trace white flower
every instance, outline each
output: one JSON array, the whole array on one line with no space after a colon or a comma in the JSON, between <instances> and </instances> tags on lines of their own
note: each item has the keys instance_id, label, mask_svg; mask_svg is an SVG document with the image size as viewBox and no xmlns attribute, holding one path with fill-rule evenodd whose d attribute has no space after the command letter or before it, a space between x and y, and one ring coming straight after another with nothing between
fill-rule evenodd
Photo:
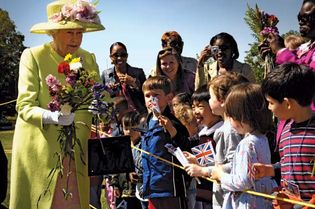
<instances>
[{"instance_id":1,"label":"white flower","mask_svg":"<svg viewBox=\"0 0 315 209\"><path fill-rule=\"evenodd\" d=\"M73 62L75 63L70 63L70 70L76 71L81 68L82 68L82 63L80 62Z\"/></svg>"}]
</instances>

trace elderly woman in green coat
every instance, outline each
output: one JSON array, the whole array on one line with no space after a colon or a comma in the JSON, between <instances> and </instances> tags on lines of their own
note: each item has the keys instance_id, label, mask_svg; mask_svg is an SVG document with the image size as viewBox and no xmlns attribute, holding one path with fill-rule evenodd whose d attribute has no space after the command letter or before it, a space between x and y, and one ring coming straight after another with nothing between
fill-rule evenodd
<instances>
[{"instance_id":1,"label":"elderly woman in green coat","mask_svg":"<svg viewBox=\"0 0 315 209\"><path fill-rule=\"evenodd\" d=\"M59 63L63 61L65 56L69 53L76 57L82 57L82 67L89 72L95 72L99 78L99 72L94 55L80 48L83 33L101 30L105 29L101 24L94 6L85 1L74 1L58 0L47 5L48 22L34 25L31 29L32 33L52 35L52 42L36 47L25 49L21 57L19 70L18 95L16 108L18 113L13 143L10 195L10 209L25 209L38 208L42 209L65 208L85 209L89 208L89 180L87 166L87 140L90 135L90 127L92 119L92 114L85 110L79 111L66 115L48 110L48 104L51 98L45 79L49 74L53 75L64 85L66 75L58 73L57 67ZM81 145L84 155L84 159L80 160L80 151L78 146L74 146L74 158L67 157L63 159L64 170L70 169L69 175L61 176L58 172L48 179L49 172L56 166L56 154L61 149L57 139L60 128L78 121L83 122L88 126L76 125L76 133ZM63 189L67 183L70 196L64 199Z\"/></svg>"}]
</instances>

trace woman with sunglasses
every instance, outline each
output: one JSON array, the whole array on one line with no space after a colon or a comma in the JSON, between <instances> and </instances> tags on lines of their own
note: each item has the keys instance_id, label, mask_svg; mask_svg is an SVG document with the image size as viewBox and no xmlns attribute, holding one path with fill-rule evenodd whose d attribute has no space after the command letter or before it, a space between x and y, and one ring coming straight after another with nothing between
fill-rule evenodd
<instances>
[{"instance_id":1,"label":"woman with sunglasses","mask_svg":"<svg viewBox=\"0 0 315 209\"><path fill-rule=\"evenodd\" d=\"M120 96L124 96L128 103L128 109L132 111L136 110L141 113L146 112L144 97L142 91L142 85L146 79L143 69L130 66L127 62L128 55L126 46L120 42L114 42L110 47L110 58L114 67L108 69L103 72L101 77L104 84L111 88L113 90L112 97Z\"/></svg>"},{"instance_id":2,"label":"woman with sunglasses","mask_svg":"<svg viewBox=\"0 0 315 209\"><path fill-rule=\"evenodd\" d=\"M227 71L232 71L240 73L250 81L255 83L255 77L253 72L248 64L242 63L238 61L239 53L237 44L233 36L227 33L223 32L212 37L210 41L210 45L206 46L204 50L202 51L198 61L198 65L196 74L195 85L195 89L197 89L204 85L207 85L210 80L214 78L214 77ZM212 56L215 61L212 63L205 63L206 60Z\"/></svg>"},{"instance_id":3,"label":"woman with sunglasses","mask_svg":"<svg viewBox=\"0 0 315 209\"><path fill-rule=\"evenodd\" d=\"M305 65L315 70L315 0L304 0L301 8L297 17L300 28L299 27L301 36L309 41L302 45L296 50L290 51L290 49L284 47L283 41L281 37L277 35L271 33L268 37L264 42L260 44L260 52L264 57L268 53L272 53L276 55L276 64L280 64L288 62L292 62Z\"/></svg>"},{"instance_id":4,"label":"woman with sunglasses","mask_svg":"<svg viewBox=\"0 0 315 209\"><path fill-rule=\"evenodd\" d=\"M182 67L181 60L180 56L174 48L170 47L166 47L160 51L159 52L157 57L156 68L155 72L152 73L152 76L159 75L163 75L167 77L171 80L173 88L174 94L175 96L179 93L187 92L191 95L193 93L194 89L194 85L195 73L189 70L183 69Z\"/></svg>"}]
</instances>

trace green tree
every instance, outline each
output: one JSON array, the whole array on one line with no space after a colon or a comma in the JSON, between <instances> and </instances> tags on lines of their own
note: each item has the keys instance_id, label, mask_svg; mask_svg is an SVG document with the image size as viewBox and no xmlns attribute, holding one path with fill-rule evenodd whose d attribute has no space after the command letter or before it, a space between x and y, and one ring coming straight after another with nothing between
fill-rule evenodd
<instances>
[{"instance_id":1,"label":"green tree","mask_svg":"<svg viewBox=\"0 0 315 209\"><path fill-rule=\"evenodd\" d=\"M0 103L2 103L16 99L17 95L17 85L19 62L22 51L26 48L23 46L24 36L20 33L16 31L16 26L10 18L8 12L0 8L0 20L1 24L0 31L0 89ZM0 124L4 119L6 115L15 115L15 103L11 103L9 104L0 106Z\"/></svg>"}]
</instances>

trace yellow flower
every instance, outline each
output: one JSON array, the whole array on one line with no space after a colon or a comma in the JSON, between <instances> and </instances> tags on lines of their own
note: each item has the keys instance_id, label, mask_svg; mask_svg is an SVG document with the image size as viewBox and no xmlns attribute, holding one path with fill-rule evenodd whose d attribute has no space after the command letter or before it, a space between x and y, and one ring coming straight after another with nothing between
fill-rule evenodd
<instances>
[{"instance_id":1,"label":"yellow flower","mask_svg":"<svg viewBox=\"0 0 315 209\"><path fill-rule=\"evenodd\" d=\"M65 56L64 61L70 61L72 59L72 55L69 53Z\"/></svg>"},{"instance_id":2,"label":"yellow flower","mask_svg":"<svg viewBox=\"0 0 315 209\"><path fill-rule=\"evenodd\" d=\"M71 64L72 63L76 63L81 61L80 57L75 57L77 58L73 58L70 63Z\"/></svg>"}]
</instances>

